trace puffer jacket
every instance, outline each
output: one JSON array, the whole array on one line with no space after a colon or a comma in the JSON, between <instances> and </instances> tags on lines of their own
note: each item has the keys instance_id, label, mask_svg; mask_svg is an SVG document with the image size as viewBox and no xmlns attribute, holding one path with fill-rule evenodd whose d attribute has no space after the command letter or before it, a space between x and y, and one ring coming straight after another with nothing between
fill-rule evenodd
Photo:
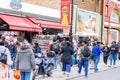
<instances>
[{"instance_id":1,"label":"puffer jacket","mask_svg":"<svg viewBox=\"0 0 120 80\"><path fill-rule=\"evenodd\" d=\"M19 72L31 72L31 70L35 70L35 59L32 49L28 48L26 49L21 49L19 53L17 54L15 64L15 68L19 70L21 71Z\"/></svg>"}]
</instances>

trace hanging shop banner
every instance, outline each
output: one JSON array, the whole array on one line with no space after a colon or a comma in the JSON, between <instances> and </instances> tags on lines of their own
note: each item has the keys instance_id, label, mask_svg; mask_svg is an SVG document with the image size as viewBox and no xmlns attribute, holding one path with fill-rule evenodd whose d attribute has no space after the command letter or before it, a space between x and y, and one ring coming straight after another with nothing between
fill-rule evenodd
<instances>
[{"instance_id":1,"label":"hanging shop banner","mask_svg":"<svg viewBox=\"0 0 120 80\"><path fill-rule=\"evenodd\" d=\"M11 8L15 10L18 10L22 8L21 0L11 0L10 5Z\"/></svg>"},{"instance_id":2,"label":"hanging shop banner","mask_svg":"<svg viewBox=\"0 0 120 80\"><path fill-rule=\"evenodd\" d=\"M69 25L70 23L70 0L61 0L61 18L60 23L64 25Z\"/></svg>"},{"instance_id":3,"label":"hanging shop banner","mask_svg":"<svg viewBox=\"0 0 120 80\"><path fill-rule=\"evenodd\" d=\"M8 66L2 63L0 63L0 80L8 80Z\"/></svg>"}]
</instances>

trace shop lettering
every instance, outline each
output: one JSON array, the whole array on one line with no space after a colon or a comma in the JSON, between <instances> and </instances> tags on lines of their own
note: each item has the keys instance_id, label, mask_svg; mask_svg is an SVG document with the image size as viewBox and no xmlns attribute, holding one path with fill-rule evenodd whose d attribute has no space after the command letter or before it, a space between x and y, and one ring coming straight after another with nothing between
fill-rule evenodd
<instances>
[{"instance_id":1,"label":"shop lettering","mask_svg":"<svg viewBox=\"0 0 120 80\"><path fill-rule=\"evenodd\" d=\"M21 7L21 5L16 3L12 3L11 6Z\"/></svg>"},{"instance_id":2,"label":"shop lettering","mask_svg":"<svg viewBox=\"0 0 120 80\"><path fill-rule=\"evenodd\" d=\"M22 8L21 0L12 0L10 3L10 7L13 9L18 10Z\"/></svg>"}]
</instances>

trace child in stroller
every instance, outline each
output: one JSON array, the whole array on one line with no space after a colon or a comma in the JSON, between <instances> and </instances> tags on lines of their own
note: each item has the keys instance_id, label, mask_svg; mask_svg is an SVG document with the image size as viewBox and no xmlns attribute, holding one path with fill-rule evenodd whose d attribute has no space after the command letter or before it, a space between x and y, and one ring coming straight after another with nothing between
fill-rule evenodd
<instances>
[{"instance_id":1,"label":"child in stroller","mask_svg":"<svg viewBox=\"0 0 120 80\"><path fill-rule=\"evenodd\" d=\"M54 55L55 57L54 52L48 51L50 52L45 53L47 54L47 60L45 57L42 53L36 54L35 55L36 69L35 74L34 72L32 80L35 80L35 77L38 75L43 75L44 78L45 76L46 75L50 77L52 75L52 71L54 68Z\"/></svg>"}]
</instances>

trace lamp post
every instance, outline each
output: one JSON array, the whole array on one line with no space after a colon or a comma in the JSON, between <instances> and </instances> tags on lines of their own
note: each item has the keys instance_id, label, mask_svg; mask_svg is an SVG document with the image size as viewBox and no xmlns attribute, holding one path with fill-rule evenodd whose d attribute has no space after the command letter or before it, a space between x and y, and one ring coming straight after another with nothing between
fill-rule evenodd
<instances>
[{"instance_id":1,"label":"lamp post","mask_svg":"<svg viewBox=\"0 0 120 80\"><path fill-rule=\"evenodd\" d=\"M74 0L71 0L71 17L70 30L69 34L71 43L73 39L73 32L72 34L73 30L72 32L73 22L73 14L74 4Z\"/></svg>"}]
</instances>

